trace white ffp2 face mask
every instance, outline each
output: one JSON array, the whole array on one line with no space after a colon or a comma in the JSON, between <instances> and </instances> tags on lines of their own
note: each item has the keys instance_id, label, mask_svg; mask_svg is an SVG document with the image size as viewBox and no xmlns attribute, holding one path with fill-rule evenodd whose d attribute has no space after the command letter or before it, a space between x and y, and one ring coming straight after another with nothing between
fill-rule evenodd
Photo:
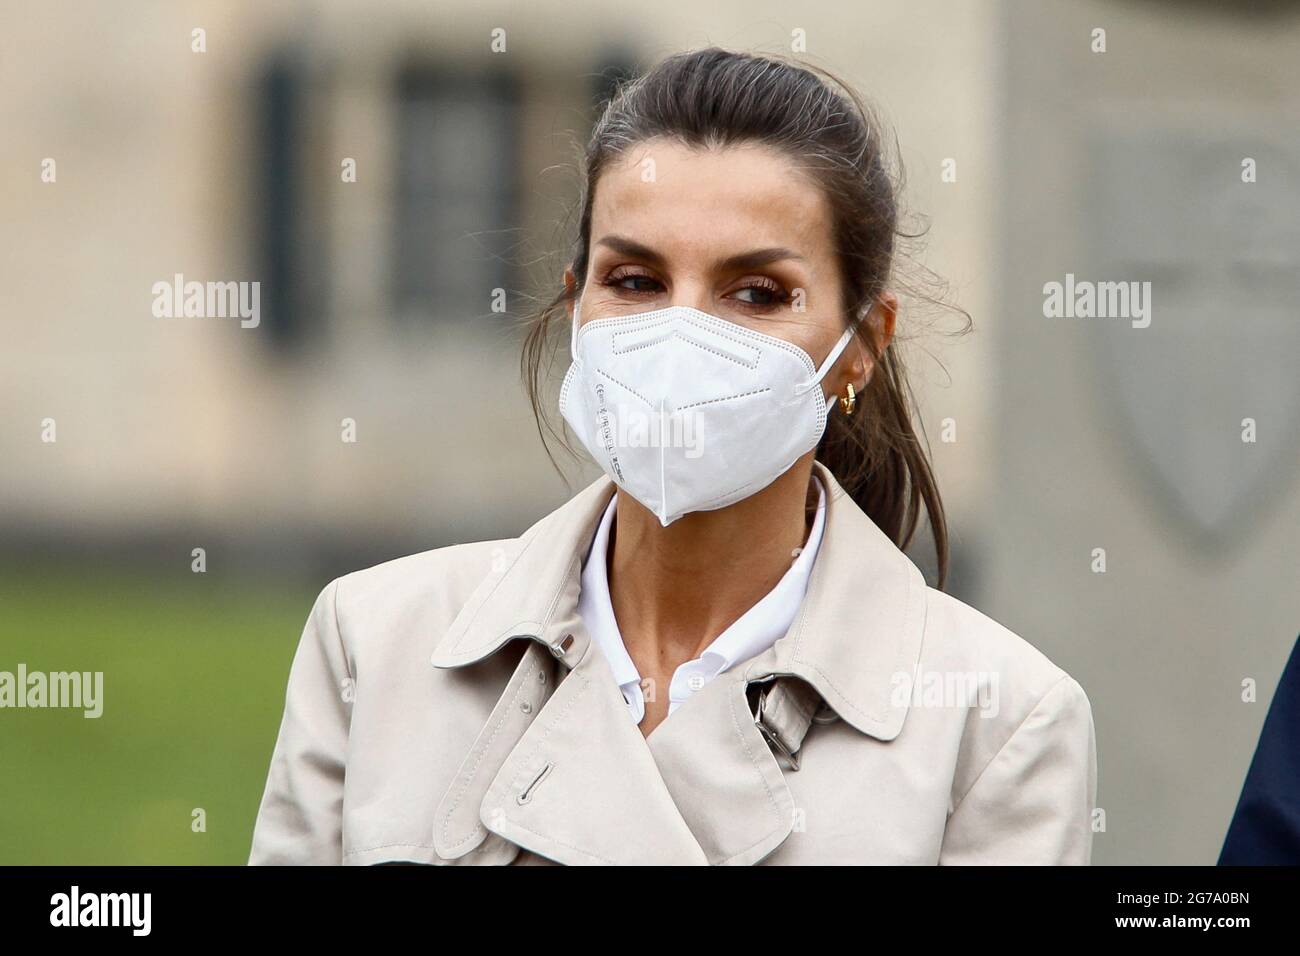
<instances>
[{"instance_id":1,"label":"white ffp2 face mask","mask_svg":"<svg viewBox=\"0 0 1300 956\"><path fill-rule=\"evenodd\" d=\"M561 414L602 469L623 490L656 514L664 527L688 513L724 508L766 487L818 444L826 426L827 406L820 383L853 336L847 328L819 368L801 347L684 305L580 323L581 298L575 306L571 344L572 360L558 400Z\"/></svg>"}]
</instances>

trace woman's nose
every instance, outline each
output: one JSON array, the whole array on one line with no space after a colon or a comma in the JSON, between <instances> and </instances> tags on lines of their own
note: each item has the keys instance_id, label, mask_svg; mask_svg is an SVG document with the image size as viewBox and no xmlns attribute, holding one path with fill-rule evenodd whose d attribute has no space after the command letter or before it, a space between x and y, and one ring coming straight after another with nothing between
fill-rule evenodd
<instances>
[{"instance_id":1,"label":"woman's nose","mask_svg":"<svg viewBox=\"0 0 1300 956\"><path fill-rule=\"evenodd\" d=\"M682 306L708 313L716 311L711 288L700 281L674 285L669 306Z\"/></svg>"}]
</instances>

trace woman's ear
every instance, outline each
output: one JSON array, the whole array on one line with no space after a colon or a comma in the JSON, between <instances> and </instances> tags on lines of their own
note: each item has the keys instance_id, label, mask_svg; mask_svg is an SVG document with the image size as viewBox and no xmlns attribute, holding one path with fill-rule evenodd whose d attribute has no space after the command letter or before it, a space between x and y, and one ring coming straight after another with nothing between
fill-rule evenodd
<instances>
[{"instance_id":1,"label":"woman's ear","mask_svg":"<svg viewBox=\"0 0 1300 956\"><path fill-rule=\"evenodd\" d=\"M573 267L571 262L564 267L563 278L566 293L569 297L568 308L568 315L570 322L572 322L574 306L578 289L577 279Z\"/></svg>"},{"instance_id":2,"label":"woman's ear","mask_svg":"<svg viewBox=\"0 0 1300 956\"><path fill-rule=\"evenodd\" d=\"M894 337L898 304L897 295L887 290L879 294L862 320L865 333L871 337L877 354L882 356ZM858 342L859 362L855 364L854 373L858 374L858 364L862 367L860 384L854 386L864 392L874 370L875 363Z\"/></svg>"},{"instance_id":3,"label":"woman's ear","mask_svg":"<svg viewBox=\"0 0 1300 956\"><path fill-rule=\"evenodd\" d=\"M876 333L876 342L878 351L881 355L893 339L895 328L898 305L897 295L889 291L884 291L880 295L868 316L869 320L873 313L878 317L876 323L873 327Z\"/></svg>"},{"instance_id":4,"label":"woman's ear","mask_svg":"<svg viewBox=\"0 0 1300 956\"><path fill-rule=\"evenodd\" d=\"M823 387L828 407L835 405L837 398L847 397L849 385L859 394L865 391L866 383L870 380L873 364L869 349L863 344L859 336L868 332L869 328L860 328L868 323L868 316L864 315L859 321L859 332L854 334L823 380Z\"/></svg>"}]
</instances>

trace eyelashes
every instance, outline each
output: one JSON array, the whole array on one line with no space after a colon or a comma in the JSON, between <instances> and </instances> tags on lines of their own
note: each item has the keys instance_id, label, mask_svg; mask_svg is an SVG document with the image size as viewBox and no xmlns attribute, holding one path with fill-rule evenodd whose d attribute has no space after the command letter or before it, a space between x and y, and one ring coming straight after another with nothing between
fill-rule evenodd
<instances>
[{"instance_id":1,"label":"eyelashes","mask_svg":"<svg viewBox=\"0 0 1300 956\"><path fill-rule=\"evenodd\" d=\"M643 271L634 271L628 267L620 266L611 270L600 280L600 284L622 294L639 295L653 295L663 290L663 284L651 274ZM768 309L788 304L794 296L774 279L764 276L757 276L746 280L743 284L729 293L729 297L748 292L756 292L770 297L769 301L754 302L744 298L735 299L740 305L753 309ZM653 288L645 288L643 284L649 284Z\"/></svg>"},{"instance_id":2,"label":"eyelashes","mask_svg":"<svg viewBox=\"0 0 1300 956\"><path fill-rule=\"evenodd\" d=\"M641 272L622 272L622 266L613 270L602 280L602 284L619 290L636 294L643 294L658 291L657 289L631 288L621 284L630 280L641 280L652 283L662 288L661 283L651 275Z\"/></svg>"},{"instance_id":3,"label":"eyelashes","mask_svg":"<svg viewBox=\"0 0 1300 956\"><path fill-rule=\"evenodd\" d=\"M742 300L745 304L757 307L769 306L779 306L788 304L793 298L792 294L775 281L769 280L765 282L755 282L744 285L736 292L742 292L753 290L765 293L772 297L771 301L758 303Z\"/></svg>"}]
</instances>

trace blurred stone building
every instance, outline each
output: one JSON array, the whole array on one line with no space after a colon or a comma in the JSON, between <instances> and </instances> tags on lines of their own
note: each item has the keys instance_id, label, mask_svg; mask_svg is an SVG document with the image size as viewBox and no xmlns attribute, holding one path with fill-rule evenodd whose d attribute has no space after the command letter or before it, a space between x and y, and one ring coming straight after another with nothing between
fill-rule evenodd
<instances>
[{"instance_id":1,"label":"blurred stone building","mask_svg":"<svg viewBox=\"0 0 1300 956\"><path fill-rule=\"evenodd\" d=\"M974 334L950 339L946 314L918 307L902 315L903 333L954 532L954 591L1039 646L1089 690L1097 723L1106 832L1097 835L1096 862L1212 862L1300 612L1296 583L1300 406L1295 369L1300 164L1300 19L1293 4L984 1L957 3L658 5L316 2L45 4L10 9L0 75L5 132L0 145L0 409L0 550L12 558L37 550L183 560L200 544L214 561L335 573L413 550L519 532L593 474L577 467L567 488L545 455L519 382L520 321L558 284L577 191L576 150L612 80L671 51L708 44L801 55L840 74L879 104L901 143L911 208L929 218L929 239L919 261L950 281L950 298L974 316ZM1045 317L1044 285L1066 278L1152 283L1152 324ZM261 321L154 315L152 287L180 274L188 281L259 281ZM1254 678L1260 702L1241 703L1241 681ZM1256 421L1258 441L1242 442L1242 420ZM1242 181L1243 160L1255 160L1256 181Z\"/></svg>"}]
</instances>

